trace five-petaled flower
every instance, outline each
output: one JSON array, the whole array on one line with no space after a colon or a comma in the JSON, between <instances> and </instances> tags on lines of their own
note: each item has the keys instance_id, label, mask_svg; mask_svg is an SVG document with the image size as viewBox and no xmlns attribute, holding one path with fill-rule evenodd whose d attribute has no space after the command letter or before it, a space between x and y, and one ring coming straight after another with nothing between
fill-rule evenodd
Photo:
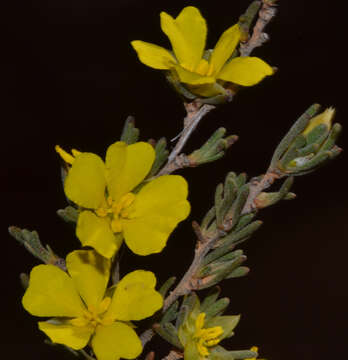
<instances>
[{"instance_id":1,"label":"five-petaled flower","mask_svg":"<svg viewBox=\"0 0 348 360\"><path fill-rule=\"evenodd\" d=\"M56 150L71 167L65 180L64 188L67 197L81 208L76 229L76 234L83 246L90 246L106 258L111 258L119 248L124 238L128 247L135 253L139 255L146 255L159 252L163 249L170 234L180 221L184 220L190 212L190 205L187 200L188 188L187 182L183 177L176 175L164 175L149 181L137 192L133 191L145 178L151 169L155 158L155 151L149 143L140 142L130 145L120 141L111 145L107 150L105 164L99 156L91 153L73 151L73 157L57 146Z\"/></svg>"},{"instance_id":2,"label":"five-petaled flower","mask_svg":"<svg viewBox=\"0 0 348 360\"><path fill-rule=\"evenodd\" d=\"M210 97L225 93L224 82L245 86L252 86L261 81L265 76L274 74L272 67L257 57L231 57L241 39L241 30L238 24L231 27L223 33L213 50L204 51L206 42L207 32L206 22L197 8L189 6L183 9L175 19L165 12L160 13L162 31L168 36L173 49L173 53L157 45L137 40L130 42L136 51L141 62L155 69L168 70L176 74L181 82L187 85L190 91L196 95L204 97Z\"/></svg>"},{"instance_id":3,"label":"five-petaled flower","mask_svg":"<svg viewBox=\"0 0 348 360\"><path fill-rule=\"evenodd\" d=\"M93 250L79 250L71 253L67 256L66 263L69 275L59 268L53 265L41 265L34 267L30 275L29 286L22 300L24 308L33 315L43 317L54 317L52 320L38 322L39 328L55 343L63 344L75 350L81 349L90 344L98 360L118 360L119 358L134 359L142 352L142 345L140 340L129 321L134 320L140 320L151 316L163 306L163 297L155 290L156 278L152 272L140 270L133 271L121 279L112 293L111 289L106 291L110 273L110 260L101 256Z\"/></svg>"}]
</instances>

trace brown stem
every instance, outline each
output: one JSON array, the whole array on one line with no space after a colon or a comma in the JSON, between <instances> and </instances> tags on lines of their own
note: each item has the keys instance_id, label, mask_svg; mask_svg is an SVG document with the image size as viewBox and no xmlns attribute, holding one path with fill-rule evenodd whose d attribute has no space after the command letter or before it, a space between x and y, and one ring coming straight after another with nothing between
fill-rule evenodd
<instances>
[{"instance_id":1,"label":"brown stem","mask_svg":"<svg viewBox=\"0 0 348 360\"><path fill-rule=\"evenodd\" d=\"M257 21L253 29L253 33L247 42L240 44L240 55L244 57L245 56L249 56L254 49L263 45L269 38L268 34L263 31L266 26L276 14L276 5L274 0L262 0L262 6L259 12L259 16Z\"/></svg>"},{"instance_id":2,"label":"brown stem","mask_svg":"<svg viewBox=\"0 0 348 360\"><path fill-rule=\"evenodd\" d=\"M177 169L175 162L177 157L180 153L191 135L203 117L209 112L215 108L215 106L206 104L202 106L196 102L192 102L192 103L185 105L187 113L187 115L184 120L184 128L177 143L168 158L167 164L165 166L158 174L158 176L168 174L174 170L172 169Z\"/></svg>"},{"instance_id":3,"label":"brown stem","mask_svg":"<svg viewBox=\"0 0 348 360\"><path fill-rule=\"evenodd\" d=\"M183 353L173 350L171 350L168 355L163 358L162 360L176 360L180 359L184 357Z\"/></svg>"},{"instance_id":4,"label":"brown stem","mask_svg":"<svg viewBox=\"0 0 348 360\"><path fill-rule=\"evenodd\" d=\"M264 174L260 182L259 180L255 180L250 182L249 193L247 200L245 204L241 213L241 215L248 213L256 209L257 208L254 202L258 195L264 190L268 188L273 184L275 180L280 178L283 175L281 175L275 171L270 170L269 169L265 175Z\"/></svg>"}]
</instances>

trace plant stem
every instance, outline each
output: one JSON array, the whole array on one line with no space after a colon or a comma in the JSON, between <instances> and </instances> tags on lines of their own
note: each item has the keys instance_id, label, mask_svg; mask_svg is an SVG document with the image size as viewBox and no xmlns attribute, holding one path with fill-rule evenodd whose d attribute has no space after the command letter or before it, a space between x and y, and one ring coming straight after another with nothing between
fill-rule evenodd
<instances>
[{"instance_id":1,"label":"plant stem","mask_svg":"<svg viewBox=\"0 0 348 360\"><path fill-rule=\"evenodd\" d=\"M184 120L184 128L177 143L168 158L167 164L164 167L158 174L158 176L170 173L170 169L172 168L177 156L179 155L186 143L201 120L205 115L215 108L215 106L206 104L202 105L196 101L185 105L187 115Z\"/></svg>"},{"instance_id":2,"label":"plant stem","mask_svg":"<svg viewBox=\"0 0 348 360\"><path fill-rule=\"evenodd\" d=\"M253 29L253 33L247 42L240 44L240 56L249 56L252 51L257 47L262 46L265 42L269 40L269 35L263 31L266 26L276 14L276 1L272 0L262 0L262 6L260 10L258 15L258 19Z\"/></svg>"},{"instance_id":3,"label":"plant stem","mask_svg":"<svg viewBox=\"0 0 348 360\"><path fill-rule=\"evenodd\" d=\"M225 235L219 230L217 230L213 237L203 239L198 241L193 261L184 276L176 287L165 300L163 310L164 311L179 297L187 294L191 291L197 289L202 284L197 281L203 281L194 278L195 274L201 266L205 256L213 247L222 235ZM265 174L260 181L250 181L250 191L246 202L241 213L244 214L249 213L255 209L254 201L261 192L272 184L277 179L278 179L282 176L277 173L269 170ZM227 231L231 229L226 228Z\"/></svg>"},{"instance_id":4,"label":"plant stem","mask_svg":"<svg viewBox=\"0 0 348 360\"><path fill-rule=\"evenodd\" d=\"M184 357L183 354L178 352L174 350L171 350L168 355L163 358L162 360L176 360L180 359Z\"/></svg>"}]
</instances>

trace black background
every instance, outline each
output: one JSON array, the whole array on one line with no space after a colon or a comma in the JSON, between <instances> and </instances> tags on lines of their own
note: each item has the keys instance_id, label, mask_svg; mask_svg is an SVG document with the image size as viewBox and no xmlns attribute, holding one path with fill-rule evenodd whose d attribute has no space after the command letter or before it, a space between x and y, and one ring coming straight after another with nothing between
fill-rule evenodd
<instances>
[{"instance_id":1,"label":"black background","mask_svg":"<svg viewBox=\"0 0 348 360\"><path fill-rule=\"evenodd\" d=\"M53 146L59 144L68 150L72 147L104 155L106 147L118 139L125 119L130 113L135 116L143 140L165 136L170 139L180 132L184 110L180 100L171 90L160 73L139 63L129 41L138 39L169 47L169 43L159 27L159 14L163 9L175 17L184 6L197 5L209 24L208 46L213 47L220 34L235 22L250 1L199 1L81 0L19 1L13 0L2 5L1 16L5 29L1 43L2 124L1 159L2 242L1 273L1 354L13 359L73 359L72 355L43 344L44 335L38 330L34 319L21 308L20 300L23 292L18 280L19 272L26 272L39 263L7 234L7 226L12 225L38 230L42 240L62 256L79 246L72 228L57 217L55 211L67 205L60 182L59 160ZM243 315L234 335L226 347L236 349L259 345L262 357L272 360L344 359L346 355L347 315L347 202L346 157L344 153L337 160L315 173L297 179L293 189L299 198L262 211L258 216L266 223L244 247L251 271L248 277L222 282L223 294L232 298L229 313ZM200 220L212 203L214 188L230 170L255 176L265 171L275 146L297 117L313 102L338 107L336 120L344 125L346 116L346 75L344 2L307 0L303 1L280 1L279 14L268 28L272 40L253 54L280 68L278 73L257 86L241 91L231 104L219 108L205 118L185 149L188 153L197 147L218 127L226 127L230 133L238 134L241 138L221 161L205 166L180 172L189 180L192 211L189 219L174 232L165 250L160 254L142 258L129 254L124 257L123 274L136 268L153 270L161 282L173 274L181 276L192 260L194 237L190 228L190 220ZM158 358L165 353L165 347L158 342ZM338 144L344 146L344 134Z\"/></svg>"}]
</instances>

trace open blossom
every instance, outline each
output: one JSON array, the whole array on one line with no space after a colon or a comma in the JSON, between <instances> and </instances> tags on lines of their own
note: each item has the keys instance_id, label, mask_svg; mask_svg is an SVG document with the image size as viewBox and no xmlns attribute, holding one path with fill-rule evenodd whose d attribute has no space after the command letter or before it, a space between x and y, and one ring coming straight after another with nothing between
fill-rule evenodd
<instances>
[{"instance_id":1,"label":"open blossom","mask_svg":"<svg viewBox=\"0 0 348 360\"><path fill-rule=\"evenodd\" d=\"M146 255L159 252L163 249L170 234L180 221L184 220L190 212L190 205L187 200L188 188L187 182L183 177L175 175L165 175L149 181L137 192L133 191L143 181L151 169L155 158L154 148L149 143L141 142L130 145L120 141L113 144L107 149L105 162L98 156L92 153L81 153L74 150L72 156L58 147L56 149L66 162L71 164L64 186L66 196L81 208L78 219L76 233L83 246L90 246L106 258L111 258L119 248L123 240L132 251L139 255Z\"/></svg>"},{"instance_id":2,"label":"open blossom","mask_svg":"<svg viewBox=\"0 0 348 360\"><path fill-rule=\"evenodd\" d=\"M162 31L167 35L172 45L173 53L157 45L138 40L130 42L136 51L141 62L155 69L168 70L177 75L180 82L185 83L191 92L200 96L209 97L225 93L224 82L232 83L244 86L251 86L257 84L266 76L274 74L272 67L257 57L231 57L241 39L241 29L237 23L223 33L212 51L205 51L207 32L206 22L197 8L189 6L183 9L176 19L164 12L160 13Z\"/></svg>"},{"instance_id":3,"label":"open blossom","mask_svg":"<svg viewBox=\"0 0 348 360\"><path fill-rule=\"evenodd\" d=\"M106 290L110 274L110 260L101 256L93 250L79 250L71 253L67 256L66 263L68 273L53 265L40 265L33 268L30 275L29 286L22 300L24 308L33 315L43 317L54 317L52 320L38 322L39 328L55 343L63 344L75 350L81 349L90 344L98 360L116 360L120 358L133 359L140 355L142 348L141 341L129 322L133 320L139 320L149 317L163 306L163 297L155 290L156 278L152 272L140 270L129 273L118 282L113 293Z\"/></svg>"}]
</instances>

